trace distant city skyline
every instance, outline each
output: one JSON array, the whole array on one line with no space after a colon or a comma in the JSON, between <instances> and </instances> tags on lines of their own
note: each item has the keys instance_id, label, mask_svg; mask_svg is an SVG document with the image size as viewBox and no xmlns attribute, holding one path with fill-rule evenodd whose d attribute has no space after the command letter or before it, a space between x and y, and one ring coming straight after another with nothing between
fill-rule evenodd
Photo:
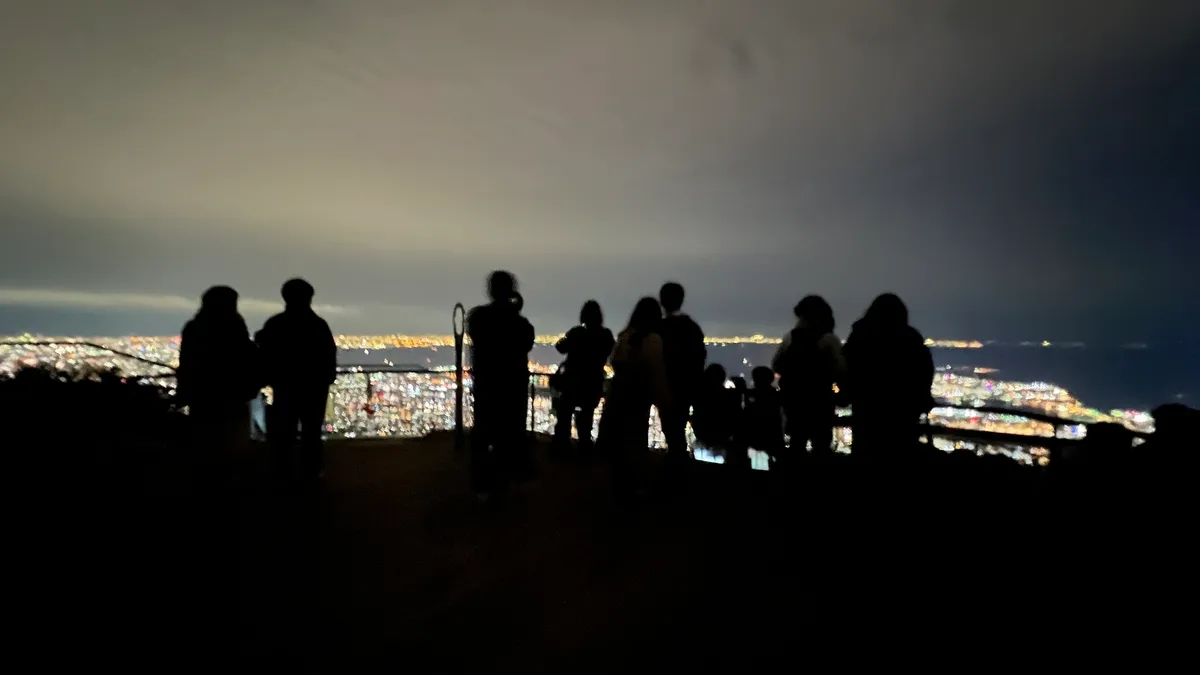
<instances>
[{"instance_id":1,"label":"distant city skyline","mask_svg":"<svg viewBox=\"0 0 1200 675\"><path fill-rule=\"evenodd\" d=\"M406 348L455 345L453 333L407 334L400 333L378 334L335 334L335 341L340 349L373 348ZM934 338L928 336L925 340L926 346L944 349L979 349L989 346L1008 346L1073 349L1087 347L1086 343L1079 341L1028 340L1014 341ZM25 332L11 335L0 335L0 342L116 340L145 341L178 340L180 335L49 335ZM704 338L707 344L757 344L776 345L782 343L782 338L761 334L724 336L708 335ZM535 336L535 343L544 345L557 343L566 333L540 333ZM1104 345L1109 348L1115 346L1127 349L1142 349L1150 347L1147 343L1128 343L1120 345Z\"/></svg>"}]
</instances>

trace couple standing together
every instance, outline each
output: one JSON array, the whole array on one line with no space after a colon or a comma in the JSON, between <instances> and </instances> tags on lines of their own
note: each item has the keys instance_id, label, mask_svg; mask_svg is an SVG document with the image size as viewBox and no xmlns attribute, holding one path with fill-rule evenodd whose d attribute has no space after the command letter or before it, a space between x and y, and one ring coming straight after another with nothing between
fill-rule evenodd
<instances>
[{"instance_id":1,"label":"couple standing together","mask_svg":"<svg viewBox=\"0 0 1200 675\"><path fill-rule=\"evenodd\" d=\"M703 332L695 321L682 312L685 291L679 283L664 283L659 298L645 297L637 303L627 325L615 339L603 325L603 316L595 300L585 304L580 326L570 331L557 347L567 355L564 374L571 397L558 407L558 441L568 441L571 417L575 417L583 449L590 445L592 417L603 393L605 361L610 361L614 371L599 429L599 443L614 462L614 475L619 489L637 489L648 444L651 407L658 408L668 446L668 467L672 476L684 471L688 457L686 431L691 405L691 394L698 389L706 359ZM532 463L528 444L522 437L525 432L528 378L528 357L535 339L533 326L523 315L515 278L507 271L495 271L487 279L490 303L473 308L467 315L467 332L470 338L474 401L474 428L472 432L472 480L478 497L485 502L500 485L504 473L528 473Z\"/></svg>"},{"instance_id":2,"label":"couple standing together","mask_svg":"<svg viewBox=\"0 0 1200 675\"><path fill-rule=\"evenodd\" d=\"M693 319L682 311L685 294L681 284L669 281L660 288L659 299L645 297L638 301L626 326L616 338L610 360L614 372L606 399L598 436L599 442L613 463L615 487L620 493L632 493L643 489L651 408L657 407L667 445L667 480L674 481L681 477L689 457L686 430L694 395L699 389L707 356L703 331Z\"/></svg>"}]
</instances>

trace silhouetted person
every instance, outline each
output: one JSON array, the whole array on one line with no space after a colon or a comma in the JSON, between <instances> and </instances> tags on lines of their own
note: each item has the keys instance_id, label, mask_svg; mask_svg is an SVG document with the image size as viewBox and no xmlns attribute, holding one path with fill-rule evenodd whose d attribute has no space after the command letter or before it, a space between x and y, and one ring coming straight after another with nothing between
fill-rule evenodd
<instances>
[{"instance_id":1,"label":"silhouetted person","mask_svg":"<svg viewBox=\"0 0 1200 675\"><path fill-rule=\"evenodd\" d=\"M471 341L471 358L474 396L474 427L471 434L472 480L478 499L485 502L502 484L502 475L528 463L528 458L521 456L528 450L525 435L528 400L528 356L533 347L535 336L533 326L519 313L523 303L517 291L515 278L508 271L494 271L488 278L489 303L473 308L467 315L467 333Z\"/></svg>"},{"instance_id":2,"label":"silhouetted person","mask_svg":"<svg viewBox=\"0 0 1200 675\"><path fill-rule=\"evenodd\" d=\"M745 378L741 376L735 376L728 379L731 386L727 391L729 398L727 408L729 435L726 446L726 464L739 468L750 468L750 462L745 435L746 431L746 423L745 406L748 393L748 386Z\"/></svg>"},{"instance_id":3,"label":"silhouetted person","mask_svg":"<svg viewBox=\"0 0 1200 675\"><path fill-rule=\"evenodd\" d=\"M725 451L729 449L740 406L735 404L738 393L726 386L728 380L725 368L715 362L702 371L702 379L693 394L693 403L695 415L693 419L693 430L697 443L708 449Z\"/></svg>"},{"instance_id":4,"label":"silhouetted person","mask_svg":"<svg viewBox=\"0 0 1200 675\"><path fill-rule=\"evenodd\" d=\"M238 293L228 286L214 286L203 294L199 311L183 328L177 379L177 395L180 402L188 406L196 458L204 481L227 480L249 443L250 429L250 402L261 388L257 354L244 320L237 309Z\"/></svg>"},{"instance_id":5,"label":"silhouetted person","mask_svg":"<svg viewBox=\"0 0 1200 675\"><path fill-rule=\"evenodd\" d=\"M932 356L920 332L909 325L907 308L898 296L888 293L877 297L863 317L853 325L852 331L843 349L848 371L847 394L853 408L853 453L860 458L878 459L911 450L919 435L919 417L931 409L933 401L930 393L934 370Z\"/></svg>"},{"instance_id":6,"label":"silhouetted person","mask_svg":"<svg viewBox=\"0 0 1200 675\"><path fill-rule=\"evenodd\" d=\"M754 368L751 374L754 387L747 392L747 399L745 407L745 438L747 447L769 454L773 459L778 460L784 448L782 401L780 393L774 386L775 373L770 367L759 366Z\"/></svg>"},{"instance_id":7,"label":"silhouetted person","mask_svg":"<svg viewBox=\"0 0 1200 675\"><path fill-rule=\"evenodd\" d=\"M336 376L337 347L328 323L312 310L313 287L304 279L291 279L282 286L285 310L268 319L255 338L261 352L266 371L266 379L273 392L273 401L269 411L267 431L279 477L287 479L293 475L296 456L296 443L299 438L299 469L302 479L318 478L322 470L322 435L329 389Z\"/></svg>"},{"instance_id":8,"label":"silhouetted person","mask_svg":"<svg viewBox=\"0 0 1200 675\"><path fill-rule=\"evenodd\" d=\"M598 301L588 300L580 310L580 325L570 329L556 345L556 349L567 357L555 381L561 395L556 403L555 446L560 449L570 445L572 416L574 418L581 454L588 454L592 446L592 433L595 411L602 394L605 376L604 367L616 344L611 331L603 325L603 314Z\"/></svg>"},{"instance_id":9,"label":"silhouetted person","mask_svg":"<svg viewBox=\"0 0 1200 675\"><path fill-rule=\"evenodd\" d=\"M1141 451L1152 463L1183 469L1186 465L1195 463L1196 453L1200 448L1200 412L1178 403L1160 405L1151 412L1155 425L1155 431L1142 447Z\"/></svg>"},{"instance_id":10,"label":"silhouetted person","mask_svg":"<svg viewBox=\"0 0 1200 675\"><path fill-rule=\"evenodd\" d=\"M671 414L661 420L668 451L668 462L678 470L685 466L685 461L688 456L686 429L695 391L702 378L707 354L703 331L693 319L682 311L685 294L683 286L675 282L667 282L660 288L660 301L665 314L661 330L664 357L672 404Z\"/></svg>"},{"instance_id":11,"label":"silhouetted person","mask_svg":"<svg viewBox=\"0 0 1200 675\"><path fill-rule=\"evenodd\" d=\"M614 375L611 381L602 416L598 441L609 455L612 464L614 488L619 496L626 497L641 493L645 487L644 467L648 452L649 420L652 407L657 407L661 419L670 414L672 410L661 336L662 310L657 300L646 296L638 302L625 329L618 335L611 359Z\"/></svg>"},{"instance_id":12,"label":"silhouetted person","mask_svg":"<svg viewBox=\"0 0 1200 675\"><path fill-rule=\"evenodd\" d=\"M835 416L834 382L844 379L845 371L841 342L834 332L835 324L832 308L821 296L810 295L802 299L794 309L797 322L793 330L786 334L772 362L772 367L779 375L779 385L782 396L791 447L798 457L810 442L814 457L825 457L831 454L833 441L832 426Z\"/></svg>"}]
</instances>

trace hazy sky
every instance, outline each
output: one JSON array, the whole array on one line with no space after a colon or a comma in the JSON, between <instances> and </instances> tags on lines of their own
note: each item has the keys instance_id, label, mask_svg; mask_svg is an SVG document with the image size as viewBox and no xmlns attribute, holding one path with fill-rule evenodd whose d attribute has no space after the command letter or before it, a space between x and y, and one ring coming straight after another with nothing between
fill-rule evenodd
<instances>
[{"instance_id":1,"label":"hazy sky","mask_svg":"<svg viewBox=\"0 0 1200 675\"><path fill-rule=\"evenodd\" d=\"M504 266L519 275L530 319L544 332L566 329L587 297L599 298L614 325L623 323L634 301L671 277L688 286L690 311L713 333L779 331L790 323L790 307L806 292L827 295L844 330L876 293L892 289L908 299L917 327L937 336L1133 340L1200 332L1200 22L1196 0L427 0L0 0L0 332L175 333L206 286L226 282L243 292L248 320L256 325L288 276L308 277L340 332L447 332L453 302L479 303L487 270Z\"/></svg>"}]
</instances>

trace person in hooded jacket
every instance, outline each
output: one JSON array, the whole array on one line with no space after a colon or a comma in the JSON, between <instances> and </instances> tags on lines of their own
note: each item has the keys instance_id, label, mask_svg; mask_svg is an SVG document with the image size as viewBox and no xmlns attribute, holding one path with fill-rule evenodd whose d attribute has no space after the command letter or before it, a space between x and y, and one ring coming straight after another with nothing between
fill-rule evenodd
<instances>
[{"instance_id":1,"label":"person in hooded jacket","mask_svg":"<svg viewBox=\"0 0 1200 675\"><path fill-rule=\"evenodd\" d=\"M909 325L907 307L898 296L888 293L877 297L860 320L855 323L843 350L847 366L847 397L852 406L853 422L853 454L868 460L897 456L912 448L920 435L919 418L933 407L931 388L934 372L932 355L921 333Z\"/></svg>"},{"instance_id":2,"label":"person in hooded jacket","mask_svg":"<svg viewBox=\"0 0 1200 675\"><path fill-rule=\"evenodd\" d=\"M177 376L177 398L188 410L199 480L207 486L232 479L236 464L248 449L250 434L250 402L261 388L257 354L244 319L238 311L238 293L229 286L214 286L203 293L198 313L183 327Z\"/></svg>"},{"instance_id":3,"label":"person in hooded jacket","mask_svg":"<svg viewBox=\"0 0 1200 675\"><path fill-rule=\"evenodd\" d=\"M772 362L772 368L778 373L792 455L799 457L810 443L814 458L826 458L832 453L832 426L835 419L835 403L834 384L844 380L846 368L842 353L842 344L834 332L835 322L831 306L820 296L808 295L793 308L797 321L795 328L785 336Z\"/></svg>"}]
</instances>

